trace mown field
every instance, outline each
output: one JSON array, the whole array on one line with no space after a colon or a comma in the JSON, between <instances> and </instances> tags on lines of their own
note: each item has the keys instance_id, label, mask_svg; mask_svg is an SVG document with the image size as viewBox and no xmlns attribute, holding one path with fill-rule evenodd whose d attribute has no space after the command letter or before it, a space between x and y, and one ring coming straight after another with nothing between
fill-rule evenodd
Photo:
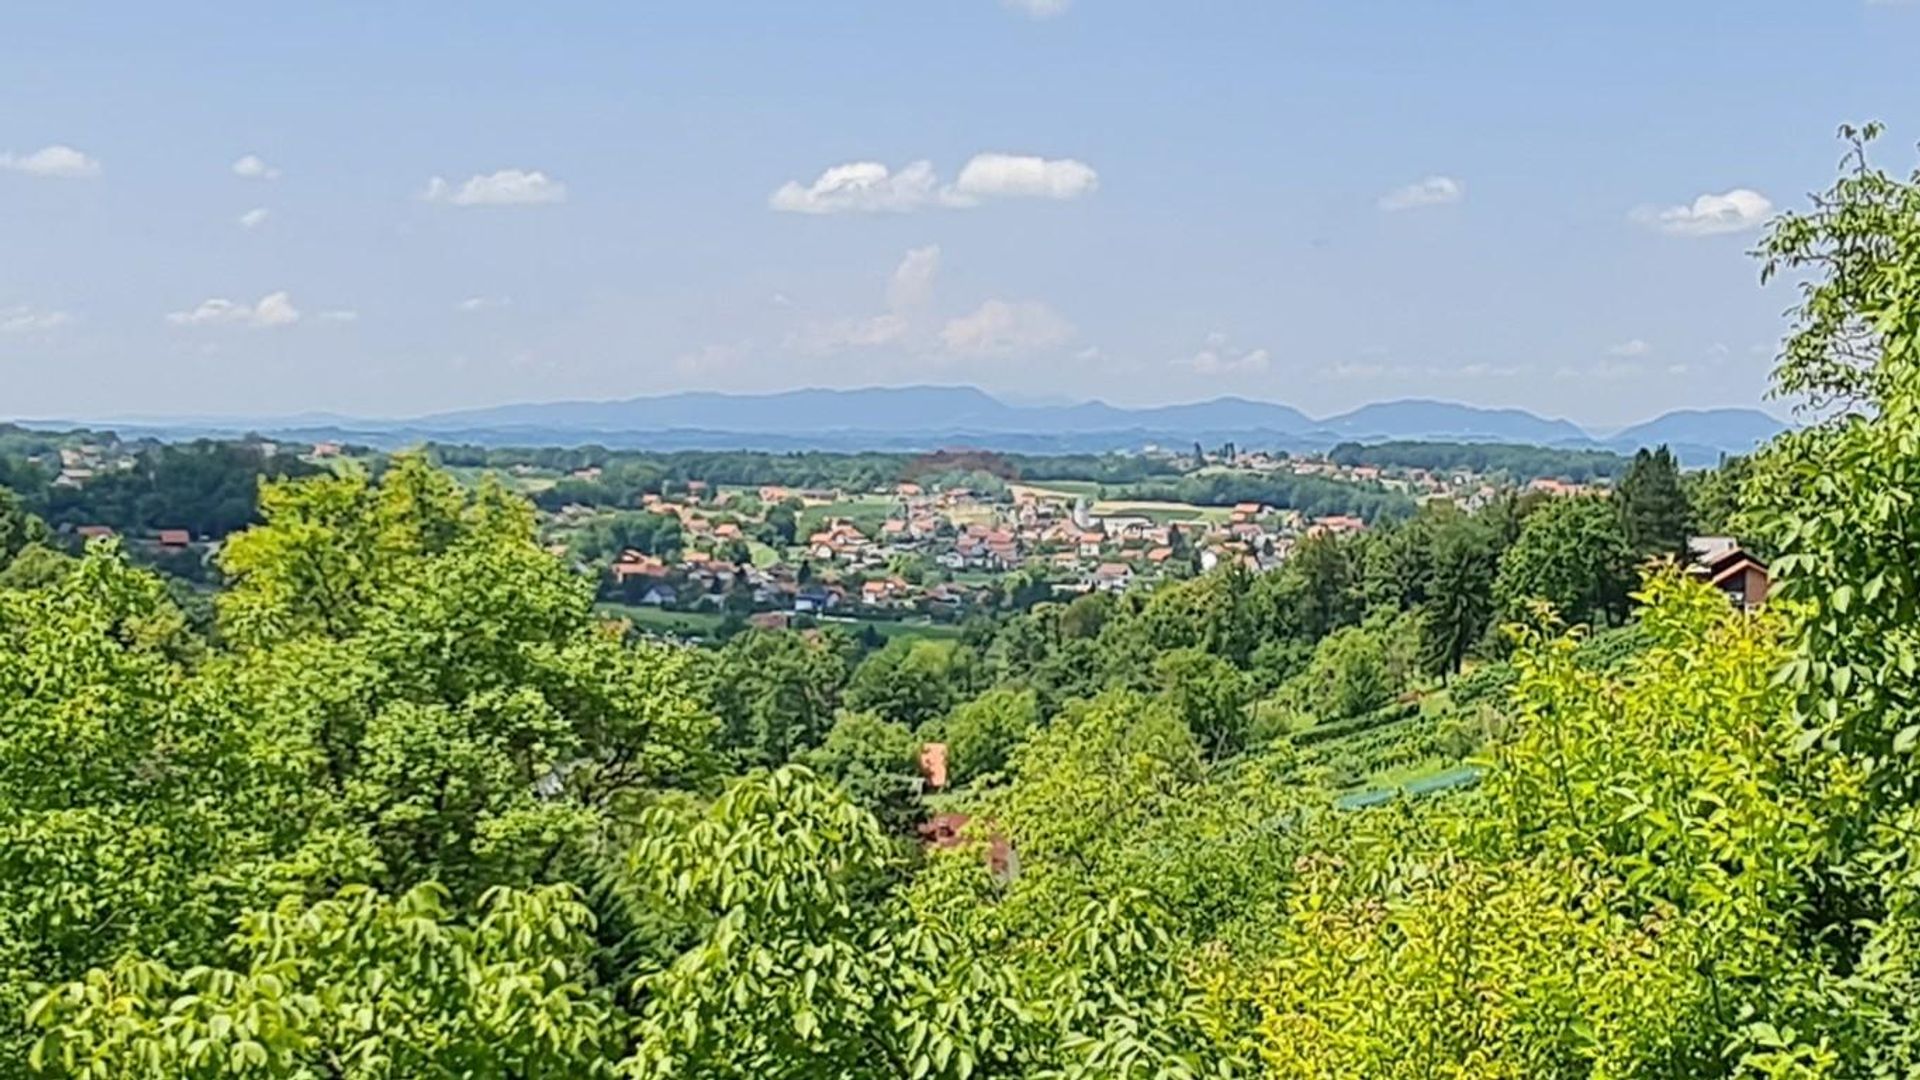
<instances>
[{"instance_id":1,"label":"mown field","mask_svg":"<svg viewBox=\"0 0 1920 1080\"><path fill-rule=\"evenodd\" d=\"M715 612L666 610L654 607L604 602L596 605L596 610L607 616L630 619L637 628L656 633L691 638L711 637L725 617ZM920 621L896 621L838 617L820 619L822 625L839 627L856 634L870 628L887 640L898 638L948 639L958 637L962 630L958 626Z\"/></svg>"}]
</instances>

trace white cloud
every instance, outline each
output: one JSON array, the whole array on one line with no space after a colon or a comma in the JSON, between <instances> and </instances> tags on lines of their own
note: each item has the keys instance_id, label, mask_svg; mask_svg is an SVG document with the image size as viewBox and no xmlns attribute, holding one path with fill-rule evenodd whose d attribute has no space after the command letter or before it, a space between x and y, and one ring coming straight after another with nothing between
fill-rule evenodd
<instances>
[{"instance_id":1,"label":"white cloud","mask_svg":"<svg viewBox=\"0 0 1920 1080\"><path fill-rule=\"evenodd\" d=\"M256 155L248 154L233 162L230 170L237 176L247 179L270 180L277 179L281 174L279 168L271 165Z\"/></svg>"},{"instance_id":2,"label":"white cloud","mask_svg":"<svg viewBox=\"0 0 1920 1080\"><path fill-rule=\"evenodd\" d=\"M824 171L809 187L790 181L774 192L769 201L770 208L778 211L817 214L853 212L905 212L933 205L953 205L949 197L942 191L930 161L912 162L895 172L878 162L857 162L834 166Z\"/></svg>"},{"instance_id":3,"label":"white cloud","mask_svg":"<svg viewBox=\"0 0 1920 1080\"><path fill-rule=\"evenodd\" d=\"M0 333L11 334L23 334L49 331L67 325L73 321L71 315L62 311L41 310L25 306L17 306L9 308L0 308Z\"/></svg>"},{"instance_id":4,"label":"white cloud","mask_svg":"<svg viewBox=\"0 0 1920 1080\"><path fill-rule=\"evenodd\" d=\"M1067 12L1073 0L1002 0L1003 6L1022 13L1034 19L1045 19L1055 17Z\"/></svg>"},{"instance_id":5,"label":"white cloud","mask_svg":"<svg viewBox=\"0 0 1920 1080\"><path fill-rule=\"evenodd\" d=\"M241 227L251 230L257 228L266 222L271 217L271 211L264 207L258 207L248 210L238 216L236 220Z\"/></svg>"},{"instance_id":6,"label":"white cloud","mask_svg":"<svg viewBox=\"0 0 1920 1080\"><path fill-rule=\"evenodd\" d=\"M728 344L709 344L678 356L674 360L675 369L682 374L691 376L710 377L737 369L751 358L753 350L748 342Z\"/></svg>"},{"instance_id":7,"label":"white cloud","mask_svg":"<svg viewBox=\"0 0 1920 1080\"><path fill-rule=\"evenodd\" d=\"M1460 202L1464 197L1464 187L1459 181L1443 175L1432 175L1412 184L1397 189L1381 197L1378 201L1378 207L1384 211L1392 212Z\"/></svg>"},{"instance_id":8,"label":"white cloud","mask_svg":"<svg viewBox=\"0 0 1920 1080\"><path fill-rule=\"evenodd\" d=\"M888 307L895 312L905 312L924 308L931 300L940 261L940 248L935 244L909 250L889 280L886 293Z\"/></svg>"},{"instance_id":9,"label":"white cloud","mask_svg":"<svg viewBox=\"0 0 1920 1080\"><path fill-rule=\"evenodd\" d=\"M788 337L788 347L813 355L828 355L852 348L875 348L902 344L907 338L912 328L908 320L901 315L889 313L869 317L836 319L809 324Z\"/></svg>"},{"instance_id":10,"label":"white cloud","mask_svg":"<svg viewBox=\"0 0 1920 1080\"><path fill-rule=\"evenodd\" d=\"M1644 356L1653 350L1649 342L1636 338L1612 345L1606 349L1607 355L1618 358L1628 358Z\"/></svg>"},{"instance_id":11,"label":"white cloud","mask_svg":"<svg viewBox=\"0 0 1920 1080\"><path fill-rule=\"evenodd\" d=\"M223 298L208 299L192 309L168 314L165 318L171 324L184 326L235 325L258 327L273 327L289 325L298 321L301 316L284 290L266 295L256 304L237 303Z\"/></svg>"},{"instance_id":12,"label":"white cloud","mask_svg":"<svg viewBox=\"0 0 1920 1080\"><path fill-rule=\"evenodd\" d=\"M967 161L954 185L943 185L929 160L914 161L896 171L879 162L855 162L829 167L808 186L791 180L771 194L768 206L777 211L812 214L909 212L932 207L967 208L990 198L1026 198L1073 199L1094 191L1098 182L1097 172L1080 161L982 152Z\"/></svg>"},{"instance_id":13,"label":"white cloud","mask_svg":"<svg viewBox=\"0 0 1920 1080\"><path fill-rule=\"evenodd\" d=\"M346 309L335 309L321 312L318 316L319 320L335 323L356 323L360 317L356 310Z\"/></svg>"},{"instance_id":14,"label":"white cloud","mask_svg":"<svg viewBox=\"0 0 1920 1080\"><path fill-rule=\"evenodd\" d=\"M10 152L0 153L0 168L35 176L51 178L89 178L98 176L102 170L99 161L74 148L64 145L51 145L29 154L17 155Z\"/></svg>"},{"instance_id":15,"label":"white cloud","mask_svg":"<svg viewBox=\"0 0 1920 1080\"><path fill-rule=\"evenodd\" d=\"M1631 216L1636 221L1672 235L1691 236L1709 236L1745 231L1762 225L1771 215L1774 208L1770 200L1759 192L1745 188L1736 188L1720 194L1709 193L1698 196L1691 204L1667 207L1643 207L1635 210Z\"/></svg>"},{"instance_id":16,"label":"white cloud","mask_svg":"<svg viewBox=\"0 0 1920 1080\"><path fill-rule=\"evenodd\" d=\"M999 153L981 153L970 159L962 169L954 186L955 191L964 198L976 197L1074 199L1090 193L1098 187L1098 175L1092 167L1073 159L1055 159Z\"/></svg>"},{"instance_id":17,"label":"white cloud","mask_svg":"<svg viewBox=\"0 0 1920 1080\"><path fill-rule=\"evenodd\" d=\"M1216 331L1207 335L1203 347L1193 355L1175 360L1176 365L1187 367L1200 374L1213 375L1256 373L1268 370L1271 360L1268 350L1264 348L1242 349L1235 347L1225 333Z\"/></svg>"},{"instance_id":18,"label":"white cloud","mask_svg":"<svg viewBox=\"0 0 1920 1080\"><path fill-rule=\"evenodd\" d=\"M490 174L473 176L456 188L442 177L432 177L422 195L427 201L448 203L457 206L546 204L565 202L567 195L566 185L537 170L504 169Z\"/></svg>"},{"instance_id":19,"label":"white cloud","mask_svg":"<svg viewBox=\"0 0 1920 1080\"><path fill-rule=\"evenodd\" d=\"M1071 338L1074 332L1073 325L1045 304L1034 301L1008 301L989 299L973 312L948 321L941 332L941 340L949 351L966 354L1004 354L1023 353L1058 345Z\"/></svg>"},{"instance_id":20,"label":"white cloud","mask_svg":"<svg viewBox=\"0 0 1920 1080\"><path fill-rule=\"evenodd\" d=\"M473 313L488 310L501 308L509 306L511 302L509 298L503 297L471 296L460 301L455 306L457 310L466 313Z\"/></svg>"},{"instance_id":21,"label":"white cloud","mask_svg":"<svg viewBox=\"0 0 1920 1080\"><path fill-rule=\"evenodd\" d=\"M940 249L936 244L909 250L890 276L886 288L887 313L867 317L844 318L812 323L789 335L788 346L812 354L829 354L848 348L872 348L904 344L913 335L917 324L931 303L940 263Z\"/></svg>"}]
</instances>

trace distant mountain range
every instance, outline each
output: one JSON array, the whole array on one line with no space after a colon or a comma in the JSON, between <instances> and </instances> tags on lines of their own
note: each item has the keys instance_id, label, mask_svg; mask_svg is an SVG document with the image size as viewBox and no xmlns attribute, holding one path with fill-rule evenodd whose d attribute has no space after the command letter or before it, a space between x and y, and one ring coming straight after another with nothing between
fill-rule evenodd
<instances>
[{"instance_id":1,"label":"distant mountain range","mask_svg":"<svg viewBox=\"0 0 1920 1080\"><path fill-rule=\"evenodd\" d=\"M894 388L806 389L766 394L687 392L620 400L518 404L386 421L315 415L279 418L204 418L111 424L125 432L169 435L259 432L289 437L336 438L393 447L429 439L489 444L568 445L591 443L634 449L915 450L964 445L1018 452L1093 452L1233 441L1245 449L1323 450L1343 441L1429 440L1512 443L1631 452L1641 446L1668 444L1689 464L1711 464L1723 454L1747 452L1788 426L1762 411L1742 408L1674 411L1614 433L1589 431L1565 420L1544 418L1521 409L1494 409L1430 400L1385 401L1317 420L1288 405L1230 397L1179 405L1129 409L1095 401L1072 404L1011 404L973 387L910 386Z\"/></svg>"}]
</instances>

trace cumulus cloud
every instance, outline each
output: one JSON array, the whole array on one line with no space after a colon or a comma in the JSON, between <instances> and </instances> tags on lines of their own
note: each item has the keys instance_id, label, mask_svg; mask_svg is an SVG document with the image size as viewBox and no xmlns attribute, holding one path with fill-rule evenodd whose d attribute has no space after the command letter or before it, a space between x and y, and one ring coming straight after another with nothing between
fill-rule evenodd
<instances>
[{"instance_id":1,"label":"cumulus cloud","mask_svg":"<svg viewBox=\"0 0 1920 1080\"><path fill-rule=\"evenodd\" d=\"M1003 6L1026 15L1034 19L1046 19L1055 17L1064 13L1070 8L1072 0L1002 0Z\"/></svg>"},{"instance_id":2,"label":"cumulus cloud","mask_svg":"<svg viewBox=\"0 0 1920 1080\"><path fill-rule=\"evenodd\" d=\"M812 354L827 354L848 348L871 348L904 344L914 334L915 324L931 303L940 263L940 249L936 244L909 250L890 276L886 288L887 312L869 317L843 318L809 324L790 337L788 345Z\"/></svg>"},{"instance_id":3,"label":"cumulus cloud","mask_svg":"<svg viewBox=\"0 0 1920 1080\"><path fill-rule=\"evenodd\" d=\"M1609 356L1620 358L1628 358L1644 356L1653 350L1649 342L1636 338L1612 345L1606 351Z\"/></svg>"},{"instance_id":4,"label":"cumulus cloud","mask_svg":"<svg viewBox=\"0 0 1920 1080\"><path fill-rule=\"evenodd\" d=\"M300 320L301 314L292 304L288 291L278 291L264 296L255 304L239 303L223 298L207 299L192 309L166 314L166 322L182 326L202 326L229 325L259 327L274 327L290 325Z\"/></svg>"},{"instance_id":5,"label":"cumulus cloud","mask_svg":"<svg viewBox=\"0 0 1920 1080\"><path fill-rule=\"evenodd\" d=\"M281 175L279 168L271 165L255 154L248 154L234 161L230 170L237 176L247 179L264 180L275 180Z\"/></svg>"},{"instance_id":6,"label":"cumulus cloud","mask_svg":"<svg viewBox=\"0 0 1920 1080\"><path fill-rule=\"evenodd\" d=\"M1241 349L1234 346L1227 335L1217 331L1208 335L1202 348L1191 356L1183 357L1176 361L1178 365L1187 367L1200 374L1213 375L1255 373L1267 371L1272 360L1266 348Z\"/></svg>"},{"instance_id":7,"label":"cumulus cloud","mask_svg":"<svg viewBox=\"0 0 1920 1080\"><path fill-rule=\"evenodd\" d=\"M509 298L505 297L472 296L461 300L455 305L456 309L464 313L472 313L488 310L507 307L511 302Z\"/></svg>"},{"instance_id":8,"label":"cumulus cloud","mask_svg":"<svg viewBox=\"0 0 1920 1080\"><path fill-rule=\"evenodd\" d=\"M962 169L953 188L962 198L1045 198L1059 200L1076 199L1095 190L1099 182L1096 170L1075 159L1049 159L1033 156L983 152L970 159Z\"/></svg>"},{"instance_id":9,"label":"cumulus cloud","mask_svg":"<svg viewBox=\"0 0 1920 1080\"><path fill-rule=\"evenodd\" d=\"M271 216L271 211L263 207L257 207L248 210L239 215L236 220L241 227L251 230L263 225Z\"/></svg>"},{"instance_id":10,"label":"cumulus cloud","mask_svg":"<svg viewBox=\"0 0 1920 1080\"><path fill-rule=\"evenodd\" d=\"M547 204L565 202L567 195L566 185L537 170L503 169L490 174L473 176L457 186L438 176L431 178L423 194L426 200L459 206Z\"/></svg>"},{"instance_id":11,"label":"cumulus cloud","mask_svg":"<svg viewBox=\"0 0 1920 1080\"><path fill-rule=\"evenodd\" d=\"M1004 355L1030 352L1058 345L1070 339L1074 332L1072 324L1043 303L1035 301L1008 301L990 298L971 313L949 320L941 331L941 342L953 353L976 355Z\"/></svg>"},{"instance_id":12,"label":"cumulus cloud","mask_svg":"<svg viewBox=\"0 0 1920 1080\"><path fill-rule=\"evenodd\" d=\"M925 307L931 300L940 262L940 248L935 244L909 250L890 278L886 293L888 307L895 312L907 312Z\"/></svg>"},{"instance_id":13,"label":"cumulus cloud","mask_svg":"<svg viewBox=\"0 0 1920 1080\"><path fill-rule=\"evenodd\" d=\"M0 309L0 334L23 334L45 332L67 325L73 321L68 312L36 309L25 305Z\"/></svg>"},{"instance_id":14,"label":"cumulus cloud","mask_svg":"<svg viewBox=\"0 0 1920 1080\"><path fill-rule=\"evenodd\" d=\"M1456 179L1440 175L1432 175L1388 193L1378 200L1378 206L1382 211L1394 212L1460 202L1464 197L1464 186Z\"/></svg>"},{"instance_id":15,"label":"cumulus cloud","mask_svg":"<svg viewBox=\"0 0 1920 1080\"><path fill-rule=\"evenodd\" d=\"M907 319L893 312L868 317L842 318L810 323L788 337L787 346L811 355L829 355L849 349L875 348L902 344L908 337L912 327Z\"/></svg>"},{"instance_id":16,"label":"cumulus cloud","mask_svg":"<svg viewBox=\"0 0 1920 1080\"><path fill-rule=\"evenodd\" d=\"M812 214L900 212L915 210L932 205L952 204L941 188L931 163L923 160L910 163L896 172L878 162L857 162L834 166L824 171L810 186L791 180L775 191L768 202L772 210Z\"/></svg>"},{"instance_id":17,"label":"cumulus cloud","mask_svg":"<svg viewBox=\"0 0 1920 1080\"><path fill-rule=\"evenodd\" d=\"M1765 223L1775 209L1768 198L1753 189L1736 188L1720 194L1709 193L1700 195L1689 204L1666 207L1640 207L1631 215L1638 222L1674 236L1709 236L1747 231Z\"/></svg>"},{"instance_id":18,"label":"cumulus cloud","mask_svg":"<svg viewBox=\"0 0 1920 1080\"><path fill-rule=\"evenodd\" d=\"M97 177L102 170L99 161L78 150L66 145L51 145L31 153L19 156L11 152L0 153L0 169L41 177L71 179Z\"/></svg>"},{"instance_id":19,"label":"cumulus cloud","mask_svg":"<svg viewBox=\"0 0 1920 1080\"><path fill-rule=\"evenodd\" d=\"M1070 159L1055 159L984 152L967 161L953 185L943 184L929 160L914 161L896 171L879 162L855 162L830 167L809 185L790 180L769 197L769 206L776 211L813 214L909 212L933 207L966 208L992 198L1024 198L1075 199L1096 189L1098 174L1084 163Z\"/></svg>"},{"instance_id":20,"label":"cumulus cloud","mask_svg":"<svg viewBox=\"0 0 1920 1080\"><path fill-rule=\"evenodd\" d=\"M936 244L908 250L889 276L885 290L886 310L880 314L809 321L787 335L786 348L821 357L852 349L888 348L925 359L941 361L999 356L1018 356L1066 342L1076 329L1048 306L1038 302L989 299L969 313L945 318L937 311L936 288L942 253Z\"/></svg>"}]
</instances>

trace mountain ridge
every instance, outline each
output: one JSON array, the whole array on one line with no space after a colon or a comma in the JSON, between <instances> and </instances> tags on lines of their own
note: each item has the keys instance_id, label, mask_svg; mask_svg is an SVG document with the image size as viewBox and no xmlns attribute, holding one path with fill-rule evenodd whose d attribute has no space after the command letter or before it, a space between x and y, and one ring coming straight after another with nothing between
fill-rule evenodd
<instances>
[{"instance_id":1,"label":"mountain ridge","mask_svg":"<svg viewBox=\"0 0 1920 1080\"><path fill-rule=\"evenodd\" d=\"M955 445L1028 452L1110 451L1199 441L1295 451L1325 450L1341 442L1408 440L1509 443L1632 451L1643 445L1668 444L1689 464L1713 464L1721 455L1747 452L1789 425L1752 408L1680 409L1610 432L1516 408L1498 408L1421 398L1376 402L1317 419L1287 404L1232 396L1158 406L1124 407L1093 399L1074 403L1014 404L972 386L921 386L842 388L811 387L756 395L696 390L612 400L520 403L381 420L312 413L286 417L142 419L130 426L160 434L283 433L399 445L427 440L564 445L590 443L633 449L931 449Z\"/></svg>"}]
</instances>

